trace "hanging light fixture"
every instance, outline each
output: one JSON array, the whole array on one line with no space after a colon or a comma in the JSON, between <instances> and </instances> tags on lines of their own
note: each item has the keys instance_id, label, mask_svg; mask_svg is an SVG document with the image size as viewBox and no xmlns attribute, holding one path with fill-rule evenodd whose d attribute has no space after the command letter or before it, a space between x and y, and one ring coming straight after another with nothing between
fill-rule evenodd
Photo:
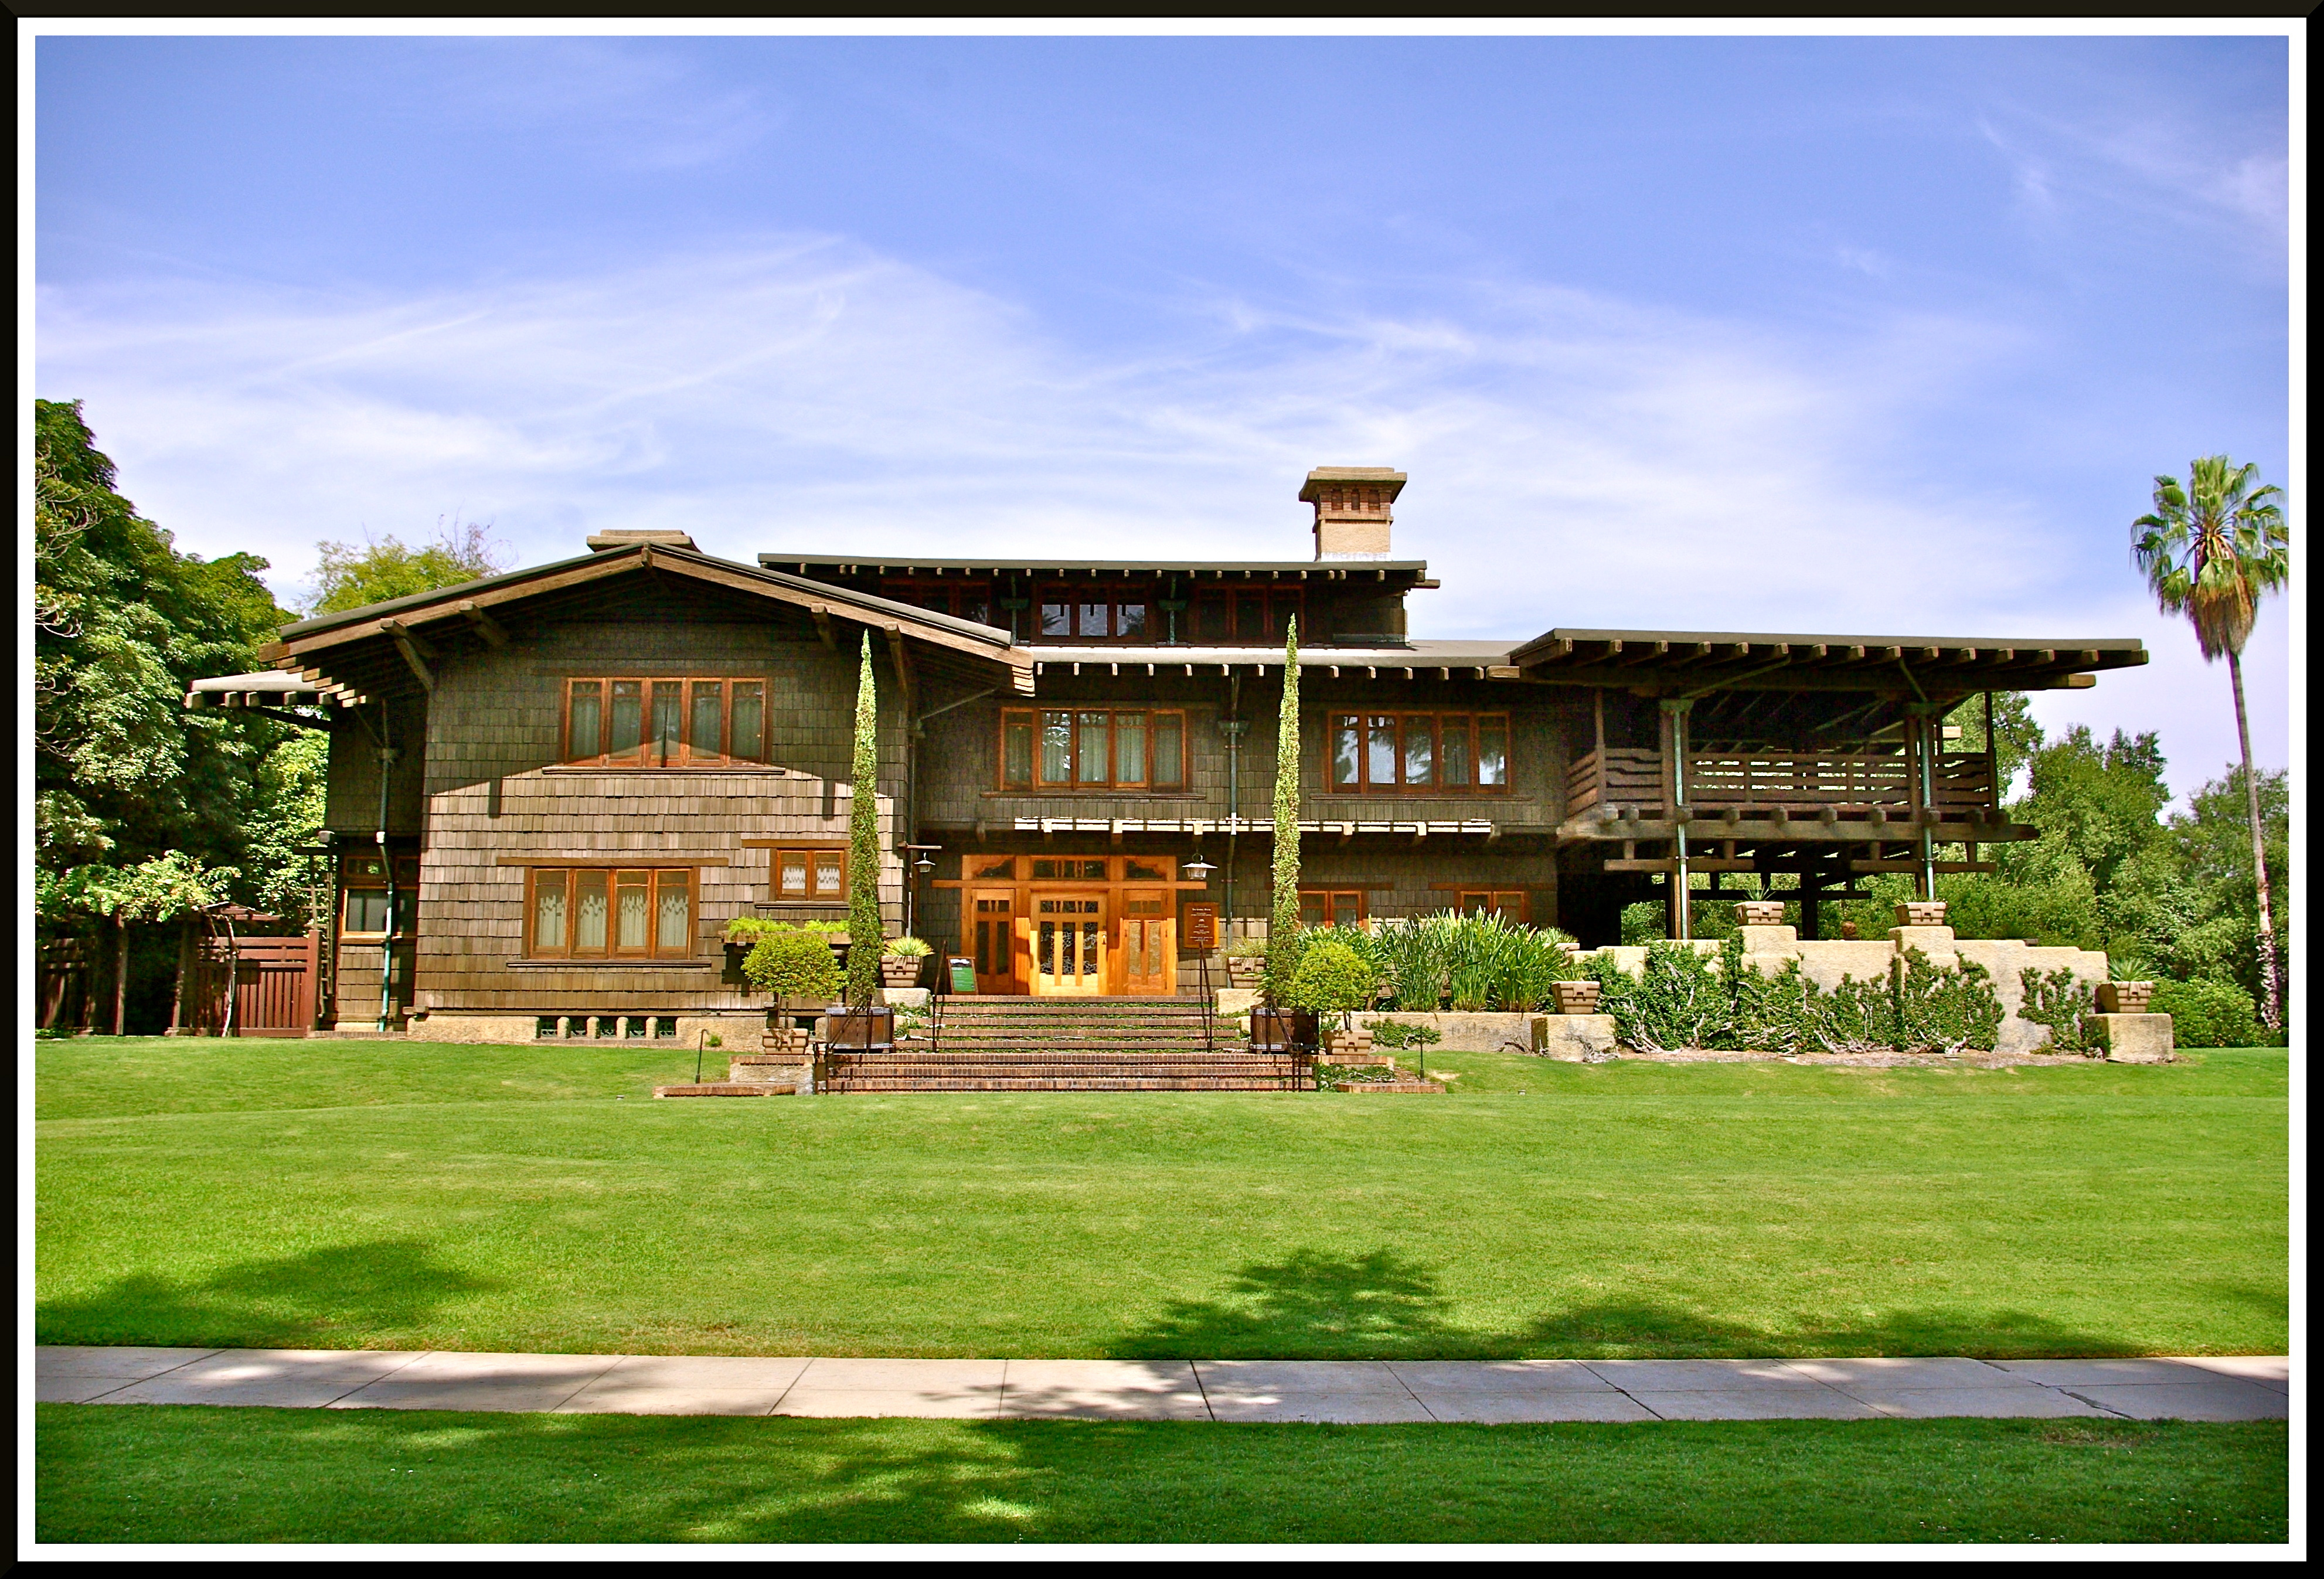
<instances>
[{"instance_id":1,"label":"hanging light fixture","mask_svg":"<svg viewBox=\"0 0 2324 1579\"><path fill-rule=\"evenodd\" d=\"M912 863L913 870L924 878L936 869L936 864L931 856L924 853Z\"/></svg>"},{"instance_id":2,"label":"hanging light fixture","mask_svg":"<svg viewBox=\"0 0 2324 1579\"><path fill-rule=\"evenodd\" d=\"M1182 866L1182 872L1186 878L1206 885L1210 878L1216 870L1215 866L1203 859L1198 850L1194 859Z\"/></svg>"}]
</instances>

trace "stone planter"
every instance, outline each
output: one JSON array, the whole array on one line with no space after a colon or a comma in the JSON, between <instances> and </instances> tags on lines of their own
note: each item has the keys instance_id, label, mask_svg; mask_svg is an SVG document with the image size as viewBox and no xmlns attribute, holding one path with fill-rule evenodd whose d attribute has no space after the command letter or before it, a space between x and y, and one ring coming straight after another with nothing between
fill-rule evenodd
<instances>
[{"instance_id":1,"label":"stone planter","mask_svg":"<svg viewBox=\"0 0 2324 1579\"><path fill-rule=\"evenodd\" d=\"M1258 987L1263 979L1265 967L1263 959L1234 957L1231 956L1226 962L1231 984L1235 988L1247 990Z\"/></svg>"},{"instance_id":2,"label":"stone planter","mask_svg":"<svg viewBox=\"0 0 2324 1579\"><path fill-rule=\"evenodd\" d=\"M1596 1013L1602 983L1594 980L1560 981L1552 983L1553 998L1556 1012L1561 1015L1591 1015Z\"/></svg>"},{"instance_id":3,"label":"stone planter","mask_svg":"<svg viewBox=\"0 0 2324 1579\"><path fill-rule=\"evenodd\" d=\"M1945 925L1947 900L1916 900L1896 905L1895 911L1897 925L1901 927L1941 927Z\"/></svg>"},{"instance_id":4,"label":"stone planter","mask_svg":"<svg viewBox=\"0 0 2324 1579\"><path fill-rule=\"evenodd\" d=\"M808 1053L812 1039L811 1032L802 1028L788 1027L765 1032L761 1038L762 1052L769 1054L794 1055L803 1060Z\"/></svg>"},{"instance_id":5,"label":"stone planter","mask_svg":"<svg viewBox=\"0 0 2324 1579\"><path fill-rule=\"evenodd\" d=\"M908 988L917 985L923 956L890 955L881 956L881 972L882 985L890 988Z\"/></svg>"},{"instance_id":6,"label":"stone planter","mask_svg":"<svg viewBox=\"0 0 2324 1579\"><path fill-rule=\"evenodd\" d=\"M2098 1012L2106 1014L2148 1014L2155 983L2152 982L2119 982L2108 981L2097 987L2097 1005Z\"/></svg>"},{"instance_id":7,"label":"stone planter","mask_svg":"<svg viewBox=\"0 0 2324 1579\"><path fill-rule=\"evenodd\" d=\"M1360 1029L1353 1031L1334 1030L1326 1038L1325 1053L1334 1059L1361 1060L1369 1061L1373 1054L1375 1044L1374 1033L1369 1030ZM1387 1060L1392 1066L1393 1060Z\"/></svg>"},{"instance_id":8,"label":"stone planter","mask_svg":"<svg viewBox=\"0 0 2324 1579\"><path fill-rule=\"evenodd\" d=\"M1739 900L1735 907L1738 924L1748 926L1779 926L1783 924L1784 901L1766 900Z\"/></svg>"}]
</instances>

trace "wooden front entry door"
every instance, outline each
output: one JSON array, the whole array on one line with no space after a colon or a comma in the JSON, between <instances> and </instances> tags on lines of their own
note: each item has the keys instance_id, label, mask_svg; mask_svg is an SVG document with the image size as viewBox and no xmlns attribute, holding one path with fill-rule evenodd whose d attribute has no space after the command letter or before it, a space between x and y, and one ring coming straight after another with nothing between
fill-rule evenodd
<instances>
[{"instance_id":1,"label":"wooden front entry door","mask_svg":"<svg viewBox=\"0 0 2324 1579\"><path fill-rule=\"evenodd\" d=\"M976 989L979 993L1011 993L1019 991L1014 890L972 891L969 896L970 931L969 939L974 960Z\"/></svg>"},{"instance_id":2,"label":"wooden front entry door","mask_svg":"<svg viewBox=\"0 0 2324 1579\"><path fill-rule=\"evenodd\" d=\"M1128 890L1122 895L1120 928L1120 990L1125 993L1166 995L1176 992L1176 939L1171 890Z\"/></svg>"},{"instance_id":3,"label":"wooden front entry door","mask_svg":"<svg viewBox=\"0 0 2324 1579\"><path fill-rule=\"evenodd\" d=\"M1034 995L1102 995L1106 990L1107 930L1104 897L1088 893L1036 893L1031 898L1032 992Z\"/></svg>"}]
</instances>

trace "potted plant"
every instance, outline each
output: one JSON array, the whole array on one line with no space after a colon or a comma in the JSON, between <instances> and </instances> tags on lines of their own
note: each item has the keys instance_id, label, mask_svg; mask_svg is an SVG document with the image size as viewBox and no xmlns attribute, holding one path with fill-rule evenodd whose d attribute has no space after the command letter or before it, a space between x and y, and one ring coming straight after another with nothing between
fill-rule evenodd
<instances>
[{"instance_id":1,"label":"potted plant","mask_svg":"<svg viewBox=\"0 0 2324 1579\"><path fill-rule=\"evenodd\" d=\"M1325 935L1303 950L1285 996L1294 1020L1289 1035L1296 1046L1315 1047L1318 1025L1326 1015L1337 1018L1333 1055L1355 1052L1359 1039L1368 1048L1371 1033L1354 1030L1352 1014L1373 1004L1379 981L1379 971L1347 942Z\"/></svg>"},{"instance_id":2,"label":"potted plant","mask_svg":"<svg viewBox=\"0 0 2324 1579\"><path fill-rule=\"evenodd\" d=\"M1231 943L1227 951L1226 962L1231 985L1238 989L1256 989L1260 983L1265 971L1267 946L1265 939L1247 937Z\"/></svg>"},{"instance_id":3,"label":"potted plant","mask_svg":"<svg viewBox=\"0 0 2324 1579\"><path fill-rule=\"evenodd\" d=\"M795 928L768 925L754 932L757 939L742 961L742 971L747 983L775 994L775 1027L766 1034L765 1050L804 1053L809 1033L780 1022L791 1001L826 1002L842 990L842 975L830 946L820 934Z\"/></svg>"},{"instance_id":4,"label":"potted plant","mask_svg":"<svg viewBox=\"0 0 2324 1579\"><path fill-rule=\"evenodd\" d=\"M917 937L906 936L889 940L885 945L881 963L882 986L890 988L908 988L917 985L922 964L933 952L931 946Z\"/></svg>"}]
</instances>

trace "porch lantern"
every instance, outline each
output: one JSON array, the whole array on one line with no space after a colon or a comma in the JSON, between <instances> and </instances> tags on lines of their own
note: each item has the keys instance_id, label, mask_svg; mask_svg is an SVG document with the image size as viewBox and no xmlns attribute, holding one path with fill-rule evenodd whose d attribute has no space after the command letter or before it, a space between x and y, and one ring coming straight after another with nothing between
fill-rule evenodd
<instances>
[{"instance_id":1,"label":"porch lantern","mask_svg":"<svg viewBox=\"0 0 2324 1579\"><path fill-rule=\"evenodd\" d=\"M1194 860L1184 864L1181 870L1185 878L1207 885L1209 879L1216 870L1215 866L1203 859L1198 853Z\"/></svg>"}]
</instances>

